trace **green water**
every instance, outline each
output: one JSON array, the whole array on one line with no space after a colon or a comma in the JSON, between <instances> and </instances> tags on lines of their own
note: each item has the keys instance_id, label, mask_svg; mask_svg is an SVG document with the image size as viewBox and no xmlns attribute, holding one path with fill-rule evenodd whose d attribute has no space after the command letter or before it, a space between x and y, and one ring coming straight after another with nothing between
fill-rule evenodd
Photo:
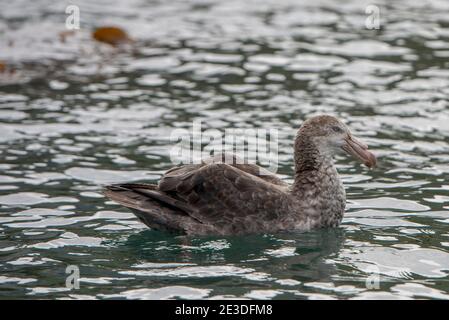
<instances>
[{"instance_id":1,"label":"green water","mask_svg":"<svg viewBox=\"0 0 449 320\"><path fill-rule=\"evenodd\" d=\"M81 29L63 43L57 34L64 30L66 2L38 1L3 1L0 16L0 60L17 71L0 74L0 298L90 298L99 299L122 298L208 298L363 299L448 298L449 240L449 111L447 98L449 93L449 4L443 1L379 1L381 30L367 30L365 8L371 2L355 1L98 1L70 1L80 7ZM371 171L346 156L338 157L336 163L347 189L348 209L340 229L238 237L178 237L146 229L129 211L105 199L100 192L103 184L126 181L156 182L164 171L173 166L169 153L174 144L169 137L175 128L191 129L193 121L202 121L204 129L251 128L276 129L279 133L279 176L291 183L293 166L292 140L299 125L306 117L322 113L334 114L346 121L353 131L366 142L378 157L378 167ZM123 27L136 41L135 48L119 50L91 41L90 32L94 26L111 24ZM67 266L78 268L80 275L79 289L66 287Z\"/></svg>"}]
</instances>

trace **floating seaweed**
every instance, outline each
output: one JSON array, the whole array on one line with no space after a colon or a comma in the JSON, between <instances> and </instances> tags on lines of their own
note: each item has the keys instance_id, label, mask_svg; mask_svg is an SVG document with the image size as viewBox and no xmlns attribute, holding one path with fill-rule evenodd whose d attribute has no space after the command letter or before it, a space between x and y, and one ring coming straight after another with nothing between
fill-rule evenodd
<instances>
[{"instance_id":1,"label":"floating seaweed","mask_svg":"<svg viewBox=\"0 0 449 320\"><path fill-rule=\"evenodd\" d=\"M99 27L94 31L92 35L95 40L112 45L112 46L116 46L132 42L132 40L124 30L120 28L116 27Z\"/></svg>"}]
</instances>

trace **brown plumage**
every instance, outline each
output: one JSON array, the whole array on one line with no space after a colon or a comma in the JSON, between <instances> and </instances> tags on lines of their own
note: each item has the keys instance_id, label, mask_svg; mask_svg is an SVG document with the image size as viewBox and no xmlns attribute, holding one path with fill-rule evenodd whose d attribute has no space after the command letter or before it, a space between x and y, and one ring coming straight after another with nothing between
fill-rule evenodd
<instances>
[{"instance_id":1,"label":"brown plumage","mask_svg":"<svg viewBox=\"0 0 449 320\"><path fill-rule=\"evenodd\" d=\"M231 164L225 163L225 155L220 155L198 164L185 165L169 169L157 185L147 184L118 184L105 187L104 194L111 199L131 209L141 221L150 227L156 229L193 235L219 234L223 235L257 233L270 233L287 230L309 230L314 228L335 227L339 225L343 216L346 201L344 189L332 160L333 155L343 150L359 159L371 168L376 162L374 155L368 151L366 145L355 139L345 125L335 117L324 115L314 117L304 122L298 132L295 142L295 179L293 185L289 185L264 169L253 164L240 164L234 156Z\"/></svg>"}]
</instances>

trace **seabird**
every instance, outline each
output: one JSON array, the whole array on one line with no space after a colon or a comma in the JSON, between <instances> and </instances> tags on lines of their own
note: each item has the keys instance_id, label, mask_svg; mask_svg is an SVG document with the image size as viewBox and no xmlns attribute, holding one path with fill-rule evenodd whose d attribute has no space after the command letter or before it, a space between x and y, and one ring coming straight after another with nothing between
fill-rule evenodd
<instances>
[{"instance_id":1,"label":"seabird","mask_svg":"<svg viewBox=\"0 0 449 320\"><path fill-rule=\"evenodd\" d=\"M190 235L229 235L263 233L273 233L293 230L306 231L318 228L336 227L341 223L345 209L346 197L344 188L333 162L333 156L343 151L353 156L370 168L376 165L376 159L365 144L354 137L346 125L337 118L327 115L319 115L306 120L298 130L294 144L294 161L295 167L294 182L290 185L266 170L254 164L239 164L235 156L230 157L235 161L228 163L224 153L197 164L189 164L172 168L164 174L158 184L123 183L106 186L104 192L108 198L132 210L138 218L150 228Z\"/></svg>"}]
</instances>

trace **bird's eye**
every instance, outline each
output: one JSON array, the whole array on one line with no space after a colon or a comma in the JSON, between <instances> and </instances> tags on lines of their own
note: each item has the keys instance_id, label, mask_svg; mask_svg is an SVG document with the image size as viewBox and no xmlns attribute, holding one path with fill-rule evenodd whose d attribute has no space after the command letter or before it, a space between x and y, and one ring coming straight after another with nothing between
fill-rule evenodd
<instances>
[{"instance_id":1,"label":"bird's eye","mask_svg":"<svg viewBox=\"0 0 449 320\"><path fill-rule=\"evenodd\" d=\"M332 126L332 130L337 133L342 133L343 131L343 129L341 127L337 126Z\"/></svg>"}]
</instances>

